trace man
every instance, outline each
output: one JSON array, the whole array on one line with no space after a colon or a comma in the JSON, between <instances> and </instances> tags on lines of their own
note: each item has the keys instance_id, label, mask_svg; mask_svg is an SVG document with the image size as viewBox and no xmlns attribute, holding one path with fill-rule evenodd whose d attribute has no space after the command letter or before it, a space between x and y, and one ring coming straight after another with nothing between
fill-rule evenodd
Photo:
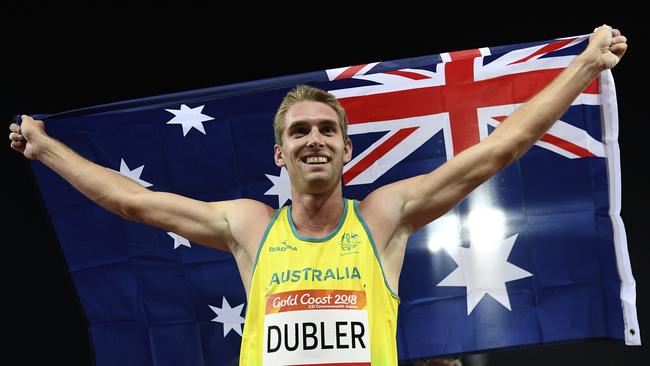
<instances>
[{"instance_id":1,"label":"man","mask_svg":"<svg viewBox=\"0 0 650 366\"><path fill-rule=\"evenodd\" d=\"M23 115L21 125L10 124L11 147L30 159L38 159L99 205L127 219L155 226L180 235L196 243L231 252L235 258L248 298L240 361L241 365L280 364L397 364L396 333L399 276L409 235L454 207L475 188L522 155L548 130L586 86L603 70L614 67L626 51L626 38L617 30L604 25L595 30L586 49L546 88L516 111L482 142L466 150L433 172L394 183L377 189L360 202L342 199L342 166L352 158L352 143L347 134L347 119L344 111L333 96L320 90L303 86L297 87L286 96L278 110L274 123L276 139L274 158L277 165L287 169L291 182L292 205L276 211L262 203L247 199L206 203L166 192L153 192L110 170L89 162L46 134L43 123Z\"/></svg>"}]
</instances>

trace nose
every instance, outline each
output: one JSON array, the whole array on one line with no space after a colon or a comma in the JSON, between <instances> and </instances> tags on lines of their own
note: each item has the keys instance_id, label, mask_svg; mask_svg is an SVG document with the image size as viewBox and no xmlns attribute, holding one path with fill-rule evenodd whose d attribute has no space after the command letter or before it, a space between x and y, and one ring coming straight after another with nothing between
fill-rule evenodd
<instances>
[{"instance_id":1,"label":"nose","mask_svg":"<svg viewBox=\"0 0 650 366\"><path fill-rule=\"evenodd\" d=\"M317 147L322 147L323 145L322 136L318 128L319 127L314 126L316 127L312 128L308 136L308 139L307 146L311 148Z\"/></svg>"}]
</instances>

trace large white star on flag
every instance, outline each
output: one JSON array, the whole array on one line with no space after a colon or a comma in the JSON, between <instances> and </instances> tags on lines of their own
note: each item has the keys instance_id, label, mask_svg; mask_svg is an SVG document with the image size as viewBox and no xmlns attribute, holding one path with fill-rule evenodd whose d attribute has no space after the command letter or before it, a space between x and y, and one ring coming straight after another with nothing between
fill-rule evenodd
<instances>
[{"instance_id":1,"label":"large white star on flag","mask_svg":"<svg viewBox=\"0 0 650 366\"><path fill-rule=\"evenodd\" d=\"M291 185L289 177L288 172L285 167L281 167L281 171L279 176L265 174L268 179L273 183L272 187L263 194L268 195L278 195L278 207L282 207L287 200L291 199Z\"/></svg>"},{"instance_id":2,"label":"large white star on flag","mask_svg":"<svg viewBox=\"0 0 650 366\"><path fill-rule=\"evenodd\" d=\"M191 246L189 240L179 235L172 232L168 232L166 233L174 239L174 249L176 249L180 246L182 245L191 248Z\"/></svg>"},{"instance_id":3,"label":"large white star on flag","mask_svg":"<svg viewBox=\"0 0 650 366\"><path fill-rule=\"evenodd\" d=\"M131 171L122 158L121 160L119 173L124 176L125 176L136 182L144 187L149 187L153 186L152 184L141 179L140 179L144 166L144 165L132 170Z\"/></svg>"},{"instance_id":4,"label":"large white star on flag","mask_svg":"<svg viewBox=\"0 0 650 366\"><path fill-rule=\"evenodd\" d=\"M182 124L183 136L186 136L189 131L193 128L198 130L205 135L206 133L202 122L209 121L215 119L207 115L201 113L204 105L195 108L191 108L184 104L182 104L180 110L166 109L165 110L175 115L175 117L166 123L169 124Z\"/></svg>"},{"instance_id":5,"label":"large white star on flag","mask_svg":"<svg viewBox=\"0 0 650 366\"><path fill-rule=\"evenodd\" d=\"M514 245L517 235L515 235L489 246L473 245L469 248L455 247L445 249L458 265L456 269L440 282L437 286L462 286L467 288L467 308L468 316L486 294L491 296L509 310L511 310L510 302L505 283L527 277L532 276L532 274L508 262L507 259Z\"/></svg>"},{"instance_id":6,"label":"large white star on flag","mask_svg":"<svg viewBox=\"0 0 650 366\"><path fill-rule=\"evenodd\" d=\"M223 330L224 338L229 333L231 329L237 332L241 337L242 333L242 329L241 324L245 323L244 322L244 318L240 315L243 307L244 303L241 304L233 308L232 309L224 296L222 302L222 306L221 308L209 305L209 306L218 316L211 321L223 323Z\"/></svg>"}]
</instances>

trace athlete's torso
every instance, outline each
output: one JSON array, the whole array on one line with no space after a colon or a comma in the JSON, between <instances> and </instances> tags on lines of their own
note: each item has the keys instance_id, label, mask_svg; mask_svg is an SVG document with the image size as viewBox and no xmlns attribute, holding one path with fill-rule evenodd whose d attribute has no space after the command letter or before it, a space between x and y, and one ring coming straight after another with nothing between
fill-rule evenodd
<instances>
[{"instance_id":1,"label":"athlete's torso","mask_svg":"<svg viewBox=\"0 0 650 366\"><path fill-rule=\"evenodd\" d=\"M292 224L290 207L284 207L276 213L263 237L252 267L252 275L241 349L240 365L280 365L339 364L356 362L360 365L397 365L396 329L398 298L387 285L370 231L360 215L356 201L346 200L343 216L337 228L328 236L321 238L307 238L300 235Z\"/></svg>"}]
</instances>

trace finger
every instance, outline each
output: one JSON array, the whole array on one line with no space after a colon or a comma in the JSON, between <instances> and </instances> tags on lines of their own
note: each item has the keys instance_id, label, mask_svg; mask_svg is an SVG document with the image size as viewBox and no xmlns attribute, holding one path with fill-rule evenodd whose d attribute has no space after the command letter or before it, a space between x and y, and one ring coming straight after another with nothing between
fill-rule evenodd
<instances>
[{"instance_id":1,"label":"finger","mask_svg":"<svg viewBox=\"0 0 650 366\"><path fill-rule=\"evenodd\" d=\"M23 142L17 141L12 141L11 144L11 148L18 151L22 152L22 150L24 147L24 146Z\"/></svg>"},{"instance_id":2,"label":"finger","mask_svg":"<svg viewBox=\"0 0 650 366\"><path fill-rule=\"evenodd\" d=\"M625 52L627 48L627 44L625 43L619 43L621 44L616 44L611 46L610 49L611 52L615 54L620 58Z\"/></svg>"},{"instance_id":3,"label":"finger","mask_svg":"<svg viewBox=\"0 0 650 366\"><path fill-rule=\"evenodd\" d=\"M16 123L12 123L9 127L10 131L20 133L21 129L19 125Z\"/></svg>"},{"instance_id":4,"label":"finger","mask_svg":"<svg viewBox=\"0 0 650 366\"><path fill-rule=\"evenodd\" d=\"M615 37L614 37L612 41L613 44L624 43L628 42L627 41L627 38L624 36L620 35Z\"/></svg>"},{"instance_id":5,"label":"finger","mask_svg":"<svg viewBox=\"0 0 650 366\"><path fill-rule=\"evenodd\" d=\"M621 35L621 31L618 29L614 29L616 28L612 29L612 35L615 37Z\"/></svg>"},{"instance_id":6,"label":"finger","mask_svg":"<svg viewBox=\"0 0 650 366\"><path fill-rule=\"evenodd\" d=\"M612 27L605 24L602 24L604 25L594 28L594 32L598 31L602 29L606 29L610 31L611 32L613 30Z\"/></svg>"},{"instance_id":7,"label":"finger","mask_svg":"<svg viewBox=\"0 0 650 366\"><path fill-rule=\"evenodd\" d=\"M14 141L25 141L25 139L23 135L21 134L12 132L12 133L9 134L9 138Z\"/></svg>"}]
</instances>

